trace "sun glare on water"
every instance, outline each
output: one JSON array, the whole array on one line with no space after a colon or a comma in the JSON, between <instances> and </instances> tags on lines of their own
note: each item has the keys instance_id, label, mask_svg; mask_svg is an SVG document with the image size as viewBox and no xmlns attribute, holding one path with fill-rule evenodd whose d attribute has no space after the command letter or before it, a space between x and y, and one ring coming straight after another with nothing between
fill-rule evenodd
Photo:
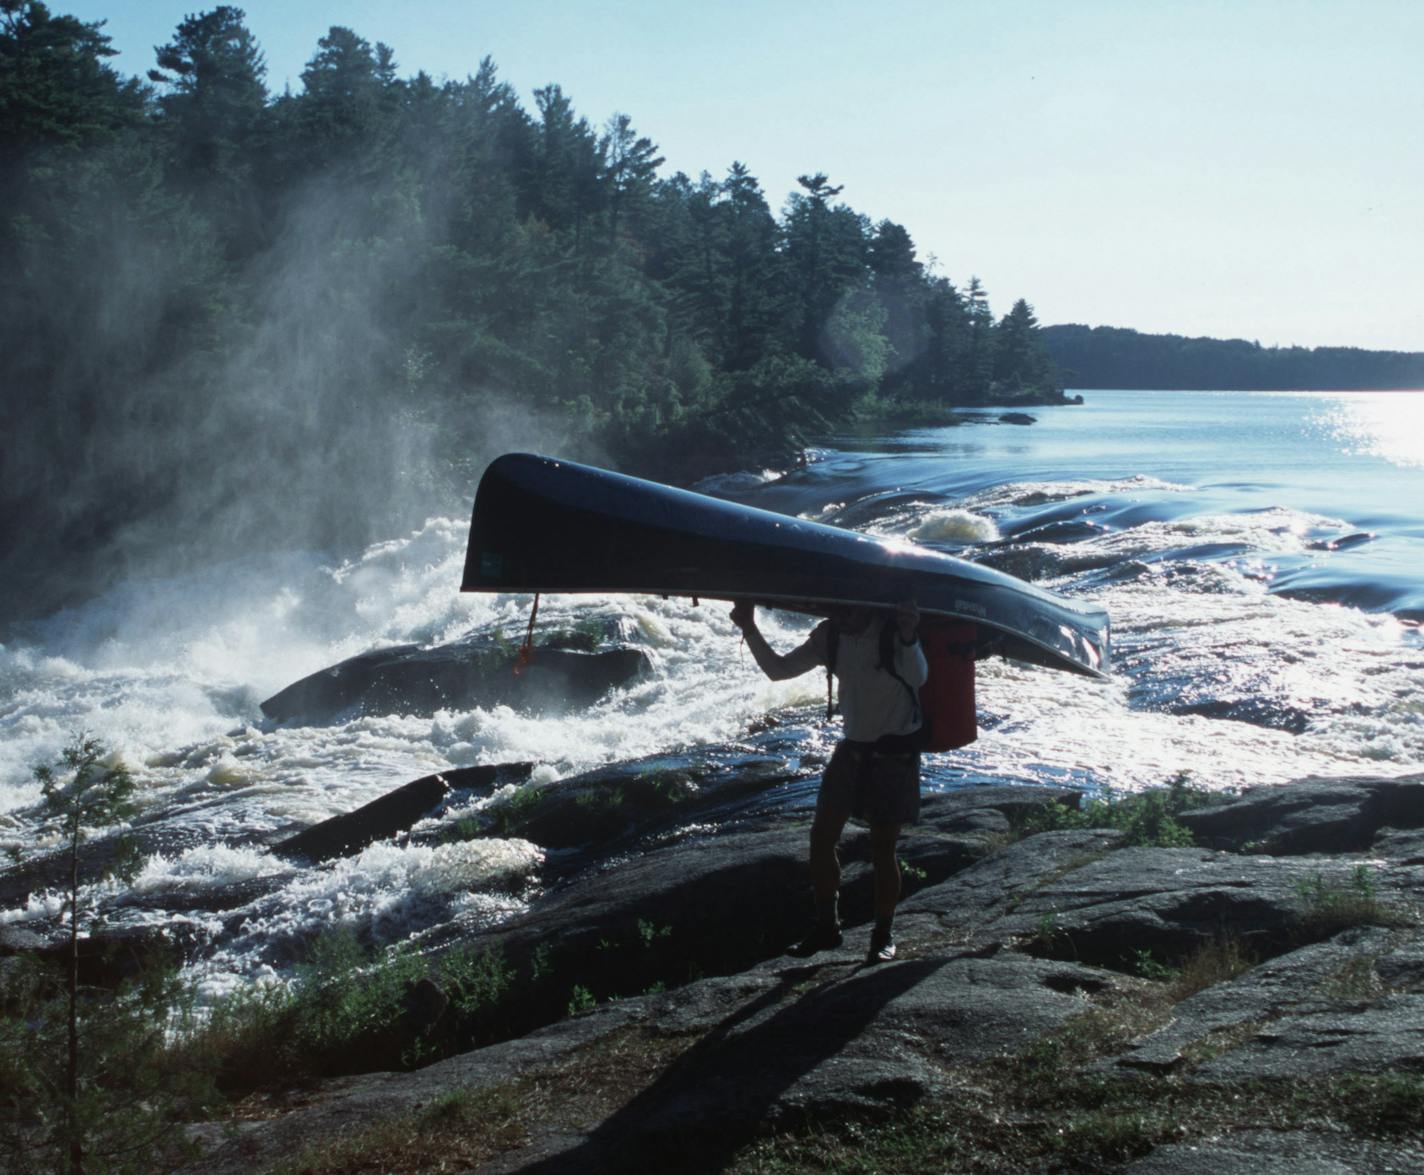
<instances>
[{"instance_id":1,"label":"sun glare on water","mask_svg":"<svg viewBox=\"0 0 1424 1175\"><path fill-rule=\"evenodd\" d=\"M1327 426L1347 452L1377 457L1403 467L1424 468L1424 391L1353 394L1340 397L1331 405L1327 417Z\"/></svg>"}]
</instances>

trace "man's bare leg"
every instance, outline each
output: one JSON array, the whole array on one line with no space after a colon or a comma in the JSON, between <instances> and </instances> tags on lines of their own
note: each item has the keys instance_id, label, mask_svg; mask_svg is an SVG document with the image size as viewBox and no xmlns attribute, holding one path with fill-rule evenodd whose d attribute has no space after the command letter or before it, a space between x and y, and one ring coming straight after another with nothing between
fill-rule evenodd
<instances>
[{"instance_id":1,"label":"man's bare leg","mask_svg":"<svg viewBox=\"0 0 1424 1175\"><path fill-rule=\"evenodd\" d=\"M839 837L849 817L849 811L818 806L810 834L810 869L815 908L815 921L812 929L802 941L791 948L789 953L801 957L839 946L841 941L838 911L838 894L841 874L837 848Z\"/></svg>"},{"instance_id":2,"label":"man's bare leg","mask_svg":"<svg viewBox=\"0 0 1424 1175\"><path fill-rule=\"evenodd\" d=\"M810 869L813 892L819 909L823 903L834 903L839 889L841 872L837 848L839 838L850 815L849 810L818 808L810 833Z\"/></svg>"}]
</instances>

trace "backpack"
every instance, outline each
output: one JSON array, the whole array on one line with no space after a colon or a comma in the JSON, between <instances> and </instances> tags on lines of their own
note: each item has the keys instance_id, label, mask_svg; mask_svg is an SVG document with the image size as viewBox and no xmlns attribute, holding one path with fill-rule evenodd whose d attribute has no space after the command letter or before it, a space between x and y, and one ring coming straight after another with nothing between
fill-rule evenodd
<instances>
[{"instance_id":1,"label":"backpack","mask_svg":"<svg viewBox=\"0 0 1424 1175\"><path fill-rule=\"evenodd\" d=\"M912 736L885 736L890 739L910 738L914 749L938 752L965 746L977 739L977 717L975 699L975 671L977 631L973 624L932 619L921 626L921 643L929 669L927 680L917 692L894 670L894 642L897 635L895 617L888 617L879 633L879 669L888 673L906 689L922 725ZM839 634L833 625L827 624L827 718L833 714L833 672L838 650Z\"/></svg>"}]
</instances>

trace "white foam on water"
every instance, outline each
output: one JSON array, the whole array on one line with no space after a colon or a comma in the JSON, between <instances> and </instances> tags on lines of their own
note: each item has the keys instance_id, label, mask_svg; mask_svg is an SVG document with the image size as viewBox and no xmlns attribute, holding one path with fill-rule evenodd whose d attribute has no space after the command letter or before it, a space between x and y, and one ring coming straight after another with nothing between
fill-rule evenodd
<instances>
[{"instance_id":1,"label":"white foam on water","mask_svg":"<svg viewBox=\"0 0 1424 1175\"><path fill-rule=\"evenodd\" d=\"M293 872L294 866L289 862L274 857L264 849L248 846L230 846L220 842L190 848L171 858L163 854L154 854L146 860L131 883L135 891L152 894L179 889L190 890L197 887L218 887Z\"/></svg>"},{"instance_id":2,"label":"white foam on water","mask_svg":"<svg viewBox=\"0 0 1424 1175\"><path fill-rule=\"evenodd\" d=\"M297 872L285 885L246 908L240 933L224 943L193 970L210 992L224 989L230 976L259 974L262 965L274 966L265 956L275 942L305 943L326 930L347 929L376 944L392 944L455 914L482 913L494 919L524 908L517 893L543 862L543 850L525 840L487 838L432 846L400 846L382 842L369 846L358 855ZM302 950L288 948L292 957L300 957ZM283 972L280 964L268 974Z\"/></svg>"},{"instance_id":3,"label":"white foam on water","mask_svg":"<svg viewBox=\"0 0 1424 1175\"><path fill-rule=\"evenodd\" d=\"M1096 557L1104 556L1116 560L1139 559L1197 544L1241 545L1263 555L1295 554L1307 551L1313 538L1321 532L1344 530L1347 525L1342 520L1281 508L1247 513L1205 514L1160 521L1145 522L1124 530L1108 531L1070 549L1073 556L1089 553Z\"/></svg>"},{"instance_id":4,"label":"white foam on water","mask_svg":"<svg viewBox=\"0 0 1424 1175\"><path fill-rule=\"evenodd\" d=\"M539 614L553 619L570 607L616 607L637 625L639 642L652 650L658 663L652 677L615 692L582 711L551 719L501 706L437 715L430 724L429 741L455 765L530 759L553 765L564 775L617 760L657 753L671 747L736 740L766 708L804 700L815 693L802 682L768 683L740 644L740 637L727 617L728 607L710 602L694 609L688 601L635 597L604 597L582 602L549 596ZM763 611L762 630L782 650L790 648L809 633L810 622L800 617Z\"/></svg>"},{"instance_id":5,"label":"white foam on water","mask_svg":"<svg viewBox=\"0 0 1424 1175\"><path fill-rule=\"evenodd\" d=\"M28 777L35 764L51 761L79 730L96 736L134 765L159 762L177 748L212 740L234 726L259 722L259 701L295 679L358 652L388 644L438 640L473 623L490 608L486 600L457 593L466 526L453 520L435 519L405 538L376 546L351 562L333 568L314 555L256 559L161 580L127 583L94 600L31 625L32 637L0 648L0 812L31 805L39 793Z\"/></svg>"},{"instance_id":6,"label":"white foam on water","mask_svg":"<svg viewBox=\"0 0 1424 1175\"><path fill-rule=\"evenodd\" d=\"M907 538L919 543L974 544L997 541L1000 537L998 529L992 519L965 509L930 509L906 534Z\"/></svg>"},{"instance_id":7,"label":"white foam on water","mask_svg":"<svg viewBox=\"0 0 1424 1175\"><path fill-rule=\"evenodd\" d=\"M1009 723L995 731L989 745L1004 742L994 762L1034 776L1026 765L1038 761L1057 771L1087 770L1113 786L1131 789L1167 782L1181 771L1190 771L1199 784L1215 789L1288 782L1311 774L1403 774L1424 762L1424 712L1406 626L1392 617L1271 596L1257 583L1227 571L1217 583L1236 590L1179 590L1165 573L1096 593L1097 601L1110 609L1119 651L1117 672L1107 684L1082 683L1065 675L1018 669L993 660L981 666L981 700L1011 717ZM1161 712L1176 700L1177 682L1186 682L1206 700L1238 701L1307 714L1308 723L1299 735L1250 721ZM1146 700L1139 704L1129 699L1135 685ZM1013 688L999 693L1006 671Z\"/></svg>"},{"instance_id":8,"label":"white foam on water","mask_svg":"<svg viewBox=\"0 0 1424 1175\"><path fill-rule=\"evenodd\" d=\"M204 1003L251 984L286 984L292 980L310 942L323 933L344 929L377 946L396 944L434 924L458 917L467 923L490 925L523 911L527 902L517 893L543 862L543 851L523 839L486 839L432 846L397 846L385 843L369 846L360 855L296 873L289 883L245 909L239 933L219 940L216 948L184 969ZM209 932L218 936L221 924L212 919Z\"/></svg>"}]
</instances>

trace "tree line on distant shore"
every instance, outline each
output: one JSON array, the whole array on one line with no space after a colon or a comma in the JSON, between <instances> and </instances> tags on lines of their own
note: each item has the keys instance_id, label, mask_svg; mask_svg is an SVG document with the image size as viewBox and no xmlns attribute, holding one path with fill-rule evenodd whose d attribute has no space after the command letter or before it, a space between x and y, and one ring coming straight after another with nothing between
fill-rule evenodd
<instances>
[{"instance_id":1,"label":"tree line on distant shore","mask_svg":"<svg viewBox=\"0 0 1424 1175\"><path fill-rule=\"evenodd\" d=\"M1424 388L1424 353L1376 351L1344 347L1263 347L1257 342L1140 333L1135 330L1070 324L1043 328L1038 336L1070 387L1085 388L1166 390L1350 390Z\"/></svg>"},{"instance_id":2,"label":"tree line on distant shore","mask_svg":"<svg viewBox=\"0 0 1424 1175\"><path fill-rule=\"evenodd\" d=\"M778 213L747 166L735 161L723 175L662 175L659 150L624 113L590 124L556 83L536 90L528 110L486 57L464 81L402 75L391 49L336 26L318 41L297 93L269 94L261 50L240 9L223 6L185 18L143 79L119 74L104 31L33 0L0 0L0 379L9 449L0 482L0 508L53 550L101 547L155 519L152 543L173 542L175 520L241 544L280 524L260 503L279 485L302 515L302 537L335 544L369 537L435 494L439 477L486 459L508 439L540 435L549 445L655 475L684 476L790 450L805 438L868 416L885 420L962 404L1020 402L1058 394L1058 380L1026 301L997 319L977 278L960 288L925 264L905 227L856 212L824 173L804 174Z\"/></svg>"}]
</instances>

